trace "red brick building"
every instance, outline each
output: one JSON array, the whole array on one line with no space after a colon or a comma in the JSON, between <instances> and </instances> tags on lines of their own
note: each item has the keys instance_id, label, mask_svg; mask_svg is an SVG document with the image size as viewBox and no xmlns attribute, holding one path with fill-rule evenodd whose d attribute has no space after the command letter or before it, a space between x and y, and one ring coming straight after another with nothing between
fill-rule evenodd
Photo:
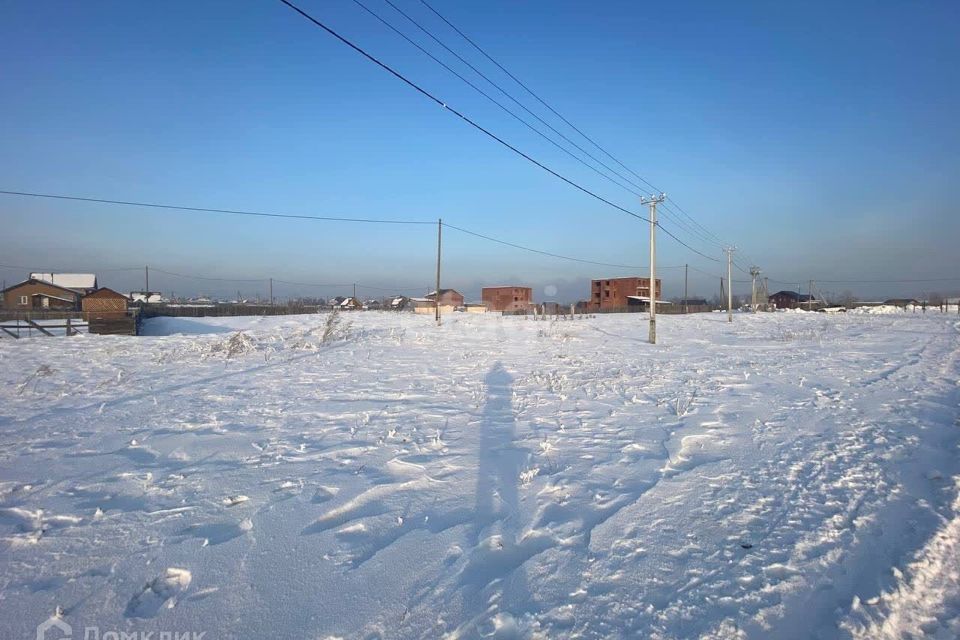
<instances>
[{"instance_id":1,"label":"red brick building","mask_svg":"<svg viewBox=\"0 0 960 640\"><path fill-rule=\"evenodd\" d=\"M532 308L532 289L528 287L508 286L497 286L495 287L484 287L481 291L481 297L482 301L489 311L499 311L508 313L527 312Z\"/></svg>"},{"instance_id":2,"label":"red brick building","mask_svg":"<svg viewBox=\"0 0 960 640\"><path fill-rule=\"evenodd\" d=\"M637 277L623 277L591 281L591 294L589 309L594 310L603 310L626 309L630 304L628 296L637 296L649 298L650 294L650 279ZM662 290L661 279L656 279L656 300L662 300Z\"/></svg>"},{"instance_id":3,"label":"red brick building","mask_svg":"<svg viewBox=\"0 0 960 640\"><path fill-rule=\"evenodd\" d=\"M441 307L445 306L460 307L464 306L464 296L457 291L452 289L445 289L441 288L440 293L439 304ZM436 291L428 293L425 297L426 299L432 301L436 300Z\"/></svg>"}]
</instances>

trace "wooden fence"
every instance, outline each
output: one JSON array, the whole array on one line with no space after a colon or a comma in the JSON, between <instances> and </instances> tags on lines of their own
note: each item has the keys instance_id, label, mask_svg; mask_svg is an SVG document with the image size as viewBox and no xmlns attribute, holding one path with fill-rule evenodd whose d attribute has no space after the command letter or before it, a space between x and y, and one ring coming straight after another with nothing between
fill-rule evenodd
<instances>
[{"instance_id":1,"label":"wooden fence","mask_svg":"<svg viewBox=\"0 0 960 640\"><path fill-rule=\"evenodd\" d=\"M81 320L68 317L59 322L55 319L52 321L48 319L41 321L29 318L19 318L10 320L0 321L0 331L4 337L17 339L36 335L53 337L59 335L71 336L79 334L83 330L90 331L90 324Z\"/></svg>"},{"instance_id":2,"label":"wooden fence","mask_svg":"<svg viewBox=\"0 0 960 640\"><path fill-rule=\"evenodd\" d=\"M314 314L327 308L314 305L261 305L239 304L193 305L144 304L139 305L141 316L147 318L164 316L173 317L210 317L233 316L278 315Z\"/></svg>"}]
</instances>

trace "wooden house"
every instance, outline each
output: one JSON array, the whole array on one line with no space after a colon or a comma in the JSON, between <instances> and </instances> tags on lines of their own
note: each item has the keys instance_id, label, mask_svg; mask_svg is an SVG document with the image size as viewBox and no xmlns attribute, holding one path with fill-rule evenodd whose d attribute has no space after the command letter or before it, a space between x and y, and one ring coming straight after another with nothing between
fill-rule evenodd
<instances>
[{"instance_id":1,"label":"wooden house","mask_svg":"<svg viewBox=\"0 0 960 640\"><path fill-rule=\"evenodd\" d=\"M13 311L32 312L55 311L75 311L79 309L81 294L72 289L35 278L31 278L20 283L10 286L2 291L3 300L2 305L4 310Z\"/></svg>"}]
</instances>

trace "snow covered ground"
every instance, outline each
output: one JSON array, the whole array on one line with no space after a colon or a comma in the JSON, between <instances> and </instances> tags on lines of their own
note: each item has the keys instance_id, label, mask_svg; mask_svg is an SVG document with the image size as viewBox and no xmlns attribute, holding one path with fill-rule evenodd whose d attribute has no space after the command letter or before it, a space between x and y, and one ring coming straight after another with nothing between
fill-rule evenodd
<instances>
[{"instance_id":1,"label":"snow covered ground","mask_svg":"<svg viewBox=\"0 0 960 640\"><path fill-rule=\"evenodd\" d=\"M343 314L340 327L327 327L327 316L149 320L146 337L87 336L0 341L0 638L34 638L36 626L57 613L79 639L88 627L127 633L206 631L206 638L843 638L960 637L960 317L929 311L925 314L738 314L731 326L722 313L659 318L660 346L649 346L642 315L608 315L574 321L535 322L526 318L455 314L437 329L429 317L375 312Z\"/></svg>"}]
</instances>

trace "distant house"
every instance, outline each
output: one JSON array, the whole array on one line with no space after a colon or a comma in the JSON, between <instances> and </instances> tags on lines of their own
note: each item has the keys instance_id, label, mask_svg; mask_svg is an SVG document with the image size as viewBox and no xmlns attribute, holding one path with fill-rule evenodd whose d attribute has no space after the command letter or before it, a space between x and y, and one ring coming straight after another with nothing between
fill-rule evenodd
<instances>
[{"instance_id":1,"label":"distant house","mask_svg":"<svg viewBox=\"0 0 960 640\"><path fill-rule=\"evenodd\" d=\"M811 295L798 293L793 291L781 290L769 296L768 302L772 304L779 309L794 309L804 307L816 307L819 303Z\"/></svg>"},{"instance_id":2,"label":"distant house","mask_svg":"<svg viewBox=\"0 0 960 640\"><path fill-rule=\"evenodd\" d=\"M73 289L53 284L48 281L31 278L3 290L3 308L7 310L20 311L75 311L79 309L82 294Z\"/></svg>"},{"instance_id":3,"label":"distant house","mask_svg":"<svg viewBox=\"0 0 960 640\"><path fill-rule=\"evenodd\" d=\"M483 302L490 311L498 311L506 313L525 313L532 310L533 306L532 295L532 289L528 287L509 285L502 286L482 287L481 296Z\"/></svg>"},{"instance_id":4,"label":"distant house","mask_svg":"<svg viewBox=\"0 0 960 640\"><path fill-rule=\"evenodd\" d=\"M338 306L340 310L356 310L362 307L361 303L353 297L347 297L340 302Z\"/></svg>"},{"instance_id":5,"label":"distant house","mask_svg":"<svg viewBox=\"0 0 960 640\"><path fill-rule=\"evenodd\" d=\"M440 289L439 303L441 307L462 307L464 304L464 296L455 290L451 289ZM436 300L437 292L434 291L427 294L425 298L432 301Z\"/></svg>"},{"instance_id":6,"label":"distant house","mask_svg":"<svg viewBox=\"0 0 960 640\"><path fill-rule=\"evenodd\" d=\"M408 297L400 295L402 296L396 296L389 301L389 309L396 311L400 311L409 308L410 299Z\"/></svg>"},{"instance_id":7,"label":"distant house","mask_svg":"<svg viewBox=\"0 0 960 640\"><path fill-rule=\"evenodd\" d=\"M132 291L129 296L130 300L135 303L143 303L156 304L163 303L164 301L162 293L158 292L136 291Z\"/></svg>"},{"instance_id":8,"label":"distant house","mask_svg":"<svg viewBox=\"0 0 960 640\"><path fill-rule=\"evenodd\" d=\"M127 315L130 301L128 297L109 288L98 288L97 290L83 297L81 301L81 306L85 319L89 320L96 319L110 319L121 318Z\"/></svg>"},{"instance_id":9,"label":"distant house","mask_svg":"<svg viewBox=\"0 0 960 640\"><path fill-rule=\"evenodd\" d=\"M422 314L435 314L436 304L433 299L425 298L409 298L407 304L415 313ZM441 308L441 311L450 310L452 311L453 307L447 307L447 309Z\"/></svg>"},{"instance_id":10,"label":"distant house","mask_svg":"<svg viewBox=\"0 0 960 640\"><path fill-rule=\"evenodd\" d=\"M710 311L710 306L707 300L703 298L684 298L686 299L681 299L677 302L678 310L691 313L696 313Z\"/></svg>"},{"instance_id":11,"label":"distant house","mask_svg":"<svg viewBox=\"0 0 960 640\"><path fill-rule=\"evenodd\" d=\"M381 300L371 299L364 302L362 309L367 310L381 310L383 307Z\"/></svg>"},{"instance_id":12,"label":"distant house","mask_svg":"<svg viewBox=\"0 0 960 640\"><path fill-rule=\"evenodd\" d=\"M39 280L62 287L73 290L81 295L85 295L98 289L96 274L72 273L56 273L36 272L30 274L30 279Z\"/></svg>"},{"instance_id":13,"label":"distant house","mask_svg":"<svg viewBox=\"0 0 960 640\"><path fill-rule=\"evenodd\" d=\"M920 304L920 302L914 299L889 299L884 301L883 305L888 305L895 306L903 308L910 306L915 306Z\"/></svg>"}]
</instances>

